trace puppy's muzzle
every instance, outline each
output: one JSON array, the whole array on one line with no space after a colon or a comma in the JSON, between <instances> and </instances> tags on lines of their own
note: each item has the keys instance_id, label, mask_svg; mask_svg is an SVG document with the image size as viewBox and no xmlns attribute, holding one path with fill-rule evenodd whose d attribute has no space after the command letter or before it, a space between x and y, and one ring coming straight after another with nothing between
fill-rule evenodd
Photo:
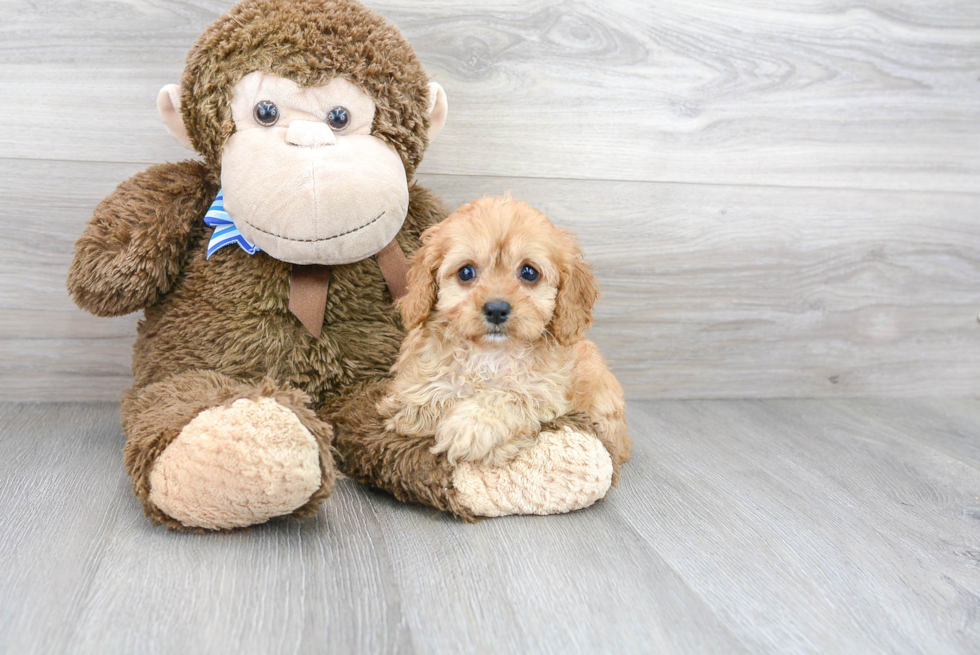
<instances>
[{"instance_id":1,"label":"puppy's muzzle","mask_svg":"<svg viewBox=\"0 0 980 655\"><path fill-rule=\"evenodd\" d=\"M484 304L483 309L484 316L488 322L496 326L501 325L507 321L511 310L511 306L508 302L500 300L493 300Z\"/></svg>"}]
</instances>

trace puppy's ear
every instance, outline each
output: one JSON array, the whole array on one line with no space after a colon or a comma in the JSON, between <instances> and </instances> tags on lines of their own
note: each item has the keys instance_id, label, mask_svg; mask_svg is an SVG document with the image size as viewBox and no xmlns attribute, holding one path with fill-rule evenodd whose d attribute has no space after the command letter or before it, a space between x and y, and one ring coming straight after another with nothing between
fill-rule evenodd
<instances>
[{"instance_id":1,"label":"puppy's ear","mask_svg":"<svg viewBox=\"0 0 980 655\"><path fill-rule=\"evenodd\" d=\"M581 250L569 236L565 235L568 247L568 255L560 266L561 273L551 328L553 334L562 345L570 345L583 339L593 320L592 311L599 294L597 281Z\"/></svg>"},{"instance_id":2,"label":"puppy's ear","mask_svg":"<svg viewBox=\"0 0 980 655\"><path fill-rule=\"evenodd\" d=\"M420 325L430 313L435 303L438 290L436 276L442 257L440 240L436 238L441 224L430 227L421 236L422 245L412 258L412 264L407 275L407 293L397 301L405 328L410 330Z\"/></svg>"}]
</instances>

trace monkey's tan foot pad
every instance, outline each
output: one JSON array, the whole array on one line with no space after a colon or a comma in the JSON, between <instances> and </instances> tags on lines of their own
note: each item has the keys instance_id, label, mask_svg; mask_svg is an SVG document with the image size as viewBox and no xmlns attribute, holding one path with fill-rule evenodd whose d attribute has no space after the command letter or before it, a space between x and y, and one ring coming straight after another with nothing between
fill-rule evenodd
<instances>
[{"instance_id":1,"label":"monkey's tan foot pad","mask_svg":"<svg viewBox=\"0 0 980 655\"><path fill-rule=\"evenodd\" d=\"M239 399L229 407L224 406L207 409L196 416L168 446L155 462L151 472L149 500L164 512L186 526L217 530L249 526L289 513L303 505L321 485L319 449L315 439L294 413L270 398Z\"/></svg>"},{"instance_id":2,"label":"monkey's tan foot pad","mask_svg":"<svg viewBox=\"0 0 980 655\"><path fill-rule=\"evenodd\" d=\"M531 514L542 515L564 513L587 507L604 497L610 486L613 472L611 457L595 435L581 433L566 427L561 431L541 433L534 445L524 449L506 466L492 467L480 463L464 462L456 467L453 480L459 502L477 516L494 517L518 514Z\"/></svg>"}]
</instances>

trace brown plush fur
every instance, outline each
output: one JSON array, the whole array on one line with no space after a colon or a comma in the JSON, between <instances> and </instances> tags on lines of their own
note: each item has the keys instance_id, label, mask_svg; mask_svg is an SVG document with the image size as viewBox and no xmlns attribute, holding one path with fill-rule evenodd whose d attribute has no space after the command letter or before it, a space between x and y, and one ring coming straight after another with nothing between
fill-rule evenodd
<instances>
[{"instance_id":1,"label":"brown plush fur","mask_svg":"<svg viewBox=\"0 0 980 655\"><path fill-rule=\"evenodd\" d=\"M288 310L290 265L260 253L251 256L236 247L224 248L205 260L209 229L202 229L186 258L181 282L157 303L146 308L134 352L134 372L137 387L150 384L187 369L213 369L238 379L255 381L268 377L291 385L310 395L317 410L339 395L345 386L386 375L402 341L403 331L380 268L373 257L353 264L331 267L331 281L321 336L315 339ZM419 245L418 236L424 227L442 219L446 212L436 198L424 188L412 186L409 215L397 239L404 251L411 254Z\"/></svg>"},{"instance_id":2,"label":"brown plush fur","mask_svg":"<svg viewBox=\"0 0 980 655\"><path fill-rule=\"evenodd\" d=\"M155 166L127 180L97 206L92 219L75 245L75 256L68 273L68 288L76 303L82 308L98 316L115 316L127 314L152 305L169 291L180 274L192 240L199 239L208 231L202 219L218 191L217 175L211 173L200 161L187 161Z\"/></svg>"},{"instance_id":3,"label":"brown plush fur","mask_svg":"<svg viewBox=\"0 0 980 655\"><path fill-rule=\"evenodd\" d=\"M631 443L626 427L623 391L596 348L584 338L598 293L597 283L571 234L553 225L541 211L509 198L485 198L467 205L422 235L423 246L416 255L411 271L408 293L399 302L406 324L415 325L403 343L389 392L380 407L392 438L434 438L433 453L446 453L449 463L476 461L499 467L514 458L520 449L533 443L543 424L572 411L586 414L612 457L615 470L628 457ZM486 302L507 301L510 310L504 322L492 325L483 312ZM535 280L525 280L519 275L526 265L539 272ZM472 279L461 281L457 274L464 267L473 268Z\"/></svg>"},{"instance_id":4,"label":"brown plush fur","mask_svg":"<svg viewBox=\"0 0 980 655\"><path fill-rule=\"evenodd\" d=\"M122 414L128 440L125 454L134 489L151 519L177 529L185 527L149 503L148 473L159 454L200 411L242 398L270 397L292 410L321 446L322 487L293 516L309 515L332 492L334 476L330 426L313 415L344 412L363 421L336 438L337 448L347 453L364 451L352 474L369 483L359 472L370 469L381 488L413 490L411 498L465 515L453 502L443 483L445 465L421 446L386 455L374 469L366 461L377 454L367 418L376 411L374 396L355 392L368 382L387 376L405 332L375 259L334 267L321 337L315 339L288 310L290 266L261 252L251 257L235 246L219 250L209 261L204 257L211 231L202 220L219 187L221 149L234 128L228 105L230 90L241 77L254 70L275 73L304 85L322 84L342 74L373 96L377 106L373 133L394 147L402 158L410 181L428 142L428 79L405 39L378 15L349 0L246 0L206 29L190 53L183 80L182 111L190 138L205 160L155 166L120 185L99 207L77 244L67 286L79 306L103 317L145 309L134 351L134 387L125 395ZM396 240L408 255L418 249L420 233L449 213L429 191L412 184L408 217Z\"/></svg>"}]
</instances>

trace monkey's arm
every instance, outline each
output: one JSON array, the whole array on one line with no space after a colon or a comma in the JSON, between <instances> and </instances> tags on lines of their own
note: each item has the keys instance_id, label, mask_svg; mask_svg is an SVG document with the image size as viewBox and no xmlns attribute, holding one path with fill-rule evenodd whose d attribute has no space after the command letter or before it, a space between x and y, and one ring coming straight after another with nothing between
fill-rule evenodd
<instances>
[{"instance_id":1,"label":"monkey's arm","mask_svg":"<svg viewBox=\"0 0 980 655\"><path fill-rule=\"evenodd\" d=\"M383 400L389 380L381 379L353 387L319 413L321 418L332 423L335 431L334 446L339 456L338 466L345 475L361 483L387 491L402 501L421 503L443 511L447 511L467 521L474 520L473 512L457 499L457 493L453 486L454 469L448 462L444 454L433 454L430 450L434 442L431 436L408 436L393 434L385 429L377 404Z\"/></svg>"},{"instance_id":2,"label":"monkey's arm","mask_svg":"<svg viewBox=\"0 0 980 655\"><path fill-rule=\"evenodd\" d=\"M630 458L632 440L627 431L624 394L622 388L608 367L594 343L584 340L574 345L575 361L573 395L573 411L583 412L589 417L600 440L609 452L615 470L618 471L619 466Z\"/></svg>"},{"instance_id":3,"label":"monkey's arm","mask_svg":"<svg viewBox=\"0 0 980 655\"><path fill-rule=\"evenodd\" d=\"M494 517L515 514L556 514L587 507L606 494L612 481L615 457L593 436L598 430L588 414L574 411L544 425L536 443L520 451L515 459L504 466L492 466L475 462L462 462L454 468L443 453L433 454L434 437L428 436L406 436L385 430L378 406L385 393L387 381L383 379L356 386L331 402L320 412L320 418L333 424L340 469L347 476L361 483L385 490L400 500L425 504L472 522L476 516Z\"/></svg>"},{"instance_id":4,"label":"monkey's arm","mask_svg":"<svg viewBox=\"0 0 980 655\"><path fill-rule=\"evenodd\" d=\"M193 233L204 228L203 217L218 191L218 185L211 179L203 163L195 160L154 166L122 183L97 206L93 217L76 243L74 257L68 276L68 288L74 300L82 308L98 316L115 316L127 314L149 306L169 291L180 271Z\"/></svg>"}]
</instances>

